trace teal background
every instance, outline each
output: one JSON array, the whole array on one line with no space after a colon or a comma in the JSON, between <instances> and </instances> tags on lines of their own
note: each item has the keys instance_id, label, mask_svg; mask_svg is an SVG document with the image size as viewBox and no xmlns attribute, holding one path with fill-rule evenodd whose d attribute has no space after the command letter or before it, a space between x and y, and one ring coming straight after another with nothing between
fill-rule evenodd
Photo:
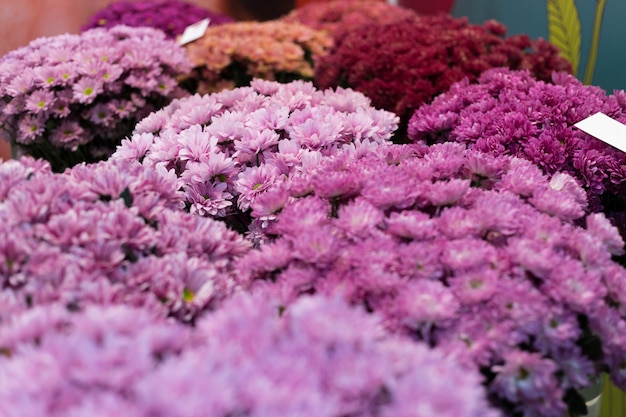
<instances>
[{"instance_id":1,"label":"teal background","mask_svg":"<svg viewBox=\"0 0 626 417\"><path fill-rule=\"evenodd\" d=\"M456 17L467 16L472 23L481 24L490 19L495 19L505 24L509 30L508 35L525 33L534 39L541 38L548 39L547 12L547 2L536 0L456 0L452 14ZM604 88L610 95L615 89L626 90L626 0L607 0L604 12L604 16L600 39L599 50L592 84ZM578 12L580 17L582 36L580 62L578 70L578 78L582 80L585 70L593 28L596 0L577 0Z\"/></svg>"}]
</instances>

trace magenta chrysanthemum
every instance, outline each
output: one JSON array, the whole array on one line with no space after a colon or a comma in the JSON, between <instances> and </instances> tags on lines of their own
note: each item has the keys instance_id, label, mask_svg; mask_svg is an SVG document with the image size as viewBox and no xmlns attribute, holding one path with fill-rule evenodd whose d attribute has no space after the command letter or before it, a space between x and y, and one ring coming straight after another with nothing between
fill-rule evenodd
<instances>
[{"instance_id":1,"label":"magenta chrysanthemum","mask_svg":"<svg viewBox=\"0 0 626 417\"><path fill-rule=\"evenodd\" d=\"M83 31L100 27L108 28L118 25L124 25L132 27L152 27L163 31L171 39L183 33L188 26L204 19L209 18L211 27L235 21L230 16L208 10L195 4L189 2L178 0L117 0L90 17L88 22L82 29Z\"/></svg>"},{"instance_id":2,"label":"magenta chrysanthemum","mask_svg":"<svg viewBox=\"0 0 626 417\"><path fill-rule=\"evenodd\" d=\"M463 143L475 149L496 155L507 154L526 159L537 165L546 173L551 175L558 172L567 172L582 184L587 193L591 211L604 211L615 223L624 235L626 228L624 205L626 194L624 190L626 175L626 157L622 152L572 127L575 123L598 112L602 113L626 123L626 103L623 90L610 95L598 87L584 85L572 76L563 73L555 74L553 83L534 80L528 72L495 69L484 73L475 85L465 81L454 85L450 90L416 111L409 122L408 136L411 141L422 141L428 143L451 141ZM554 187L558 188L566 185L555 182Z\"/></svg>"},{"instance_id":3,"label":"magenta chrysanthemum","mask_svg":"<svg viewBox=\"0 0 626 417\"><path fill-rule=\"evenodd\" d=\"M25 47L13 51L0 58L0 125L18 153L41 157L49 161L56 172L80 162L94 162L108 157L123 138L129 134L137 121L186 93L178 86L177 78L192 68L182 47L165 37L164 33L155 29L118 26L111 29L94 29L78 35L63 35L35 40Z\"/></svg>"}]
</instances>

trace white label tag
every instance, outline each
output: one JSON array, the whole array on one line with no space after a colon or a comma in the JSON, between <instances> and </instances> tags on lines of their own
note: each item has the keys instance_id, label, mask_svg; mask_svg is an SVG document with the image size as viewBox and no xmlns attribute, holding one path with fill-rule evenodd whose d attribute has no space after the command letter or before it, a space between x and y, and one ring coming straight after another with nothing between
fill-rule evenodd
<instances>
[{"instance_id":1,"label":"white label tag","mask_svg":"<svg viewBox=\"0 0 626 417\"><path fill-rule=\"evenodd\" d=\"M602 113L597 113L589 117L580 121L573 125L576 127L590 135L626 153L626 125Z\"/></svg>"},{"instance_id":2,"label":"white label tag","mask_svg":"<svg viewBox=\"0 0 626 417\"><path fill-rule=\"evenodd\" d=\"M187 44L196 40L202 37L205 33L210 23L210 19L206 18L187 27L179 39L178 42L181 46Z\"/></svg>"}]
</instances>

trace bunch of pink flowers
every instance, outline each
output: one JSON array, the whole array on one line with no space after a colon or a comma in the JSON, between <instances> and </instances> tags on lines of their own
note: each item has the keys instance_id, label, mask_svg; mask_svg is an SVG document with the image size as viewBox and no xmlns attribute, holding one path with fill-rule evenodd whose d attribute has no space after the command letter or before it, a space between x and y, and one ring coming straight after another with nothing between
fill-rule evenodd
<instances>
[{"instance_id":1,"label":"bunch of pink flowers","mask_svg":"<svg viewBox=\"0 0 626 417\"><path fill-rule=\"evenodd\" d=\"M71 313L57 306L41 307L14 317L0 331L0 414L16 416L59 416L146 417L164 415L173 417L274 416L391 416L409 415L417 417L498 417L500 413L490 408L478 374L459 372L455 362L423 346L396 339L382 332L376 319L335 299L316 297L298 302L282 313L268 299L238 296L221 310L198 321L196 327L186 327L151 315L145 310L123 306L91 306L84 311Z\"/></svg>"},{"instance_id":2,"label":"bunch of pink flowers","mask_svg":"<svg viewBox=\"0 0 626 417\"><path fill-rule=\"evenodd\" d=\"M255 199L293 174L314 168L322 158L336 153L339 149L348 148L355 153L365 153L381 144L388 143L397 126L397 117L390 112L374 109L366 97L349 89L318 91L311 83L296 81L285 84L257 79L249 86L203 96L197 95L176 101L161 110L150 115L139 123L132 138L125 140L112 156L114 160L137 160L149 168L164 168L177 177L178 185L187 208L191 213L227 219L232 226L242 231L248 231L247 220L250 205Z\"/></svg>"},{"instance_id":3,"label":"bunch of pink flowers","mask_svg":"<svg viewBox=\"0 0 626 417\"><path fill-rule=\"evenodd\" d=\"M266 22L237 22L208 28L203 37L185 46L188 55L193 63L194 69L191 75L185 81L187 89L204 94L248 85L253 78L258 78L282 82L289 82L295 80L312 80L314 73L314 67L318 59L326 53L332 42L332 38L324 32L315 30L301 24L276 21Z\"/></svg>"},{"instance_id":4,"label":"bunch of pink flowers","mask_svg":"<svg viewBox=\"0 0 626 417\"><path fill-rule=\"evenodd\" d=\"M264 230L270 241L245 255L238 265L250 291L277 297L287 306L308 293L336 296L382 315L387 329L425 343L460 359L466 369L482 371L492 401L508 415L562 417L578 391L607 370L618 385L625 388L626 332L616 329L626 329L626 270L610 258L623 253L624 241L602 213L585 216L586 194L570 175L559 173L549 178L528 161L506 156L492 156L451 143L428 147L412 145L379 146L377 151L357 157L345 151L327 158L306 174L294 176L251 204L254 219L274 215ZM586 229L574 225L574 221L586 223Z\"/></svg>"},{"instance_id":5,"label":"bunch of pink flowers","mask_svg":"<svg viewBox=\"0 0 626 417\"><path fill-rule=\"evenodd\" d=\"M9 178L0 196L0 324L13 315L37 305L59 303L72 310L81 309L91 304L121 304L142 306L164 316L171 316L183 321L192 321L200 313L213 308L235 290L234 261L249 249L249 244L222 223L186 213L181 210L182 202L176 188L177 178L163 169L147 169L136 162L78 165L62 174L53 174L47 164L30 159L10 161L0 164L0 178Z\"/></svg>"}]
</instances>

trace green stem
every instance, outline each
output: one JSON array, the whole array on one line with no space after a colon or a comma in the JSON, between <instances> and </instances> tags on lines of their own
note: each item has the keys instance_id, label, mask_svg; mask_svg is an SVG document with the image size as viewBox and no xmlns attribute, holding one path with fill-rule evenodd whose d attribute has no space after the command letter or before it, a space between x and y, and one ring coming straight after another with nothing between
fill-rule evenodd
<instances>
[{"instance_id":1,"label":"green stem","mask_svg":"<svg viewBox=\"0 0 626 417\"><path fill-rule=\"evenodd\" d=\"M597 0L594 21L592 39L583 81L585 85L590 85L593 79L594 72L598 54L600 35L602 24L604 9L606 4L606 0Z\"/></svg>"}]
</instances>

